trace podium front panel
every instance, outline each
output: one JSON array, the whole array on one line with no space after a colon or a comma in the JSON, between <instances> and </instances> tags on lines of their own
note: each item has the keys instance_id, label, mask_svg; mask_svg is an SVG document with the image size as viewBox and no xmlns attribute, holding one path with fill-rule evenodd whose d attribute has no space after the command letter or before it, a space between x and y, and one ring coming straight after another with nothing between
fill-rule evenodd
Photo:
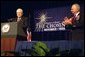
<instances>
[{"instance_id":1,"label":"podium front panel","mask_svg":"<svg viewBox=\"0 0 85 57\"><path fill-rule=\"evenodd\" d=\"M1 38L11 38L9 37L16 38L17 36L17 22L9 22L5 23L1 23Z\"/></svg>"}]
</instances>

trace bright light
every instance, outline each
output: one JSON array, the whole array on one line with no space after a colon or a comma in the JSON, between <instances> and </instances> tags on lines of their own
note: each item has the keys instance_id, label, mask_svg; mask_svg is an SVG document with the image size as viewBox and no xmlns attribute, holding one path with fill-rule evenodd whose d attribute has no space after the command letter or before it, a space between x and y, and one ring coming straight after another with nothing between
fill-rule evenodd
<instances>
[{"instance_id":1,"label":"bright light","mask_svg":"<svg viewBox=\"0 0 85 57\"><path fill-rule=\"evenodd\" d=\"M43 14L40 18L40 22L42 22L46 20L46 16Z\"/></svg>"},{"instance_id":2,"label":"bright light","mask_svg":"<svg viewBox=\"0 0 85 57\"><path fill-rule=\"evenodd\" d=\"M48 19L53 17L47 17L46 14L41 14L39 18L34 18L36 19L40 19L40 22L45 22L47 18Z\"/></svg>"}]
</instances>

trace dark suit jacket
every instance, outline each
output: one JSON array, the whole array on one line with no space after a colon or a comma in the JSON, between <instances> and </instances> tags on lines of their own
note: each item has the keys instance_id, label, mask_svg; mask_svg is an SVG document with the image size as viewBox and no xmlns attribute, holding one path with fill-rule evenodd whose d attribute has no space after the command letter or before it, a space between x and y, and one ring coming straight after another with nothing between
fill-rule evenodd
<instances>
[{"instance_id":1,"label":"dark suit jacket","mask_svg":"<svg viewBox=\"0 0 85 57\"><path fill-rule=\"evenodd\" d=\"M21 19L18 23L17 20L17 18L12 18L13 23L14 22L17 22L18 26L16 27L18 28L17 33L18 34L17 37L18 40L26 40L27 34L27 28L29 28L29 22L28 24L29 21L27 17L21 17Z\"/></svg>"},{"instance_id":2,"label":"dark suit jacket","mask_svg":"<svg viewBox=\"0 0 85 57\"><path fill-rule=\"evenodd\" d=\"M73 24L74 25L66 25L66 28L69 29L84 29L84 15L80 12L79 16L80 16L79 20L75 20ZM68 18L70 18L74 15L70 14L72 15L68 16ZM76 27L74 27L75 24Z\"/></svg>"},{"instance_id":3,"label":"dark suit jacket","mask_svg":"<svg viewBox=\"0 0 85 57\"><path fill-rule=\"evenodd\" d=\"M75 21L73 24L73 25L71 25L66 25L66 27L67 29L71 29L72 30L70 34L71 38L71 40L84 40L84 16L83 12L79 12L81 13L78 15L80 15L80 19ZM77 27L73 27L73 26L74 25ZM72 16L72 15L71 14L71 16Z\"/></svg>"}]
</instances>

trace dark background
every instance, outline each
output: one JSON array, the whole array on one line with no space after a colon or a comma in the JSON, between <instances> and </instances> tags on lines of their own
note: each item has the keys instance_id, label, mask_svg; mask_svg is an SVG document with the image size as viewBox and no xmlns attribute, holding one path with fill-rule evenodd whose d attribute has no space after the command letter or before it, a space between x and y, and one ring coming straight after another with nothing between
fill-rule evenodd
<instances>
[{"instance_id":1,"label":"dark background","mask_svg":"<svg viewBox=\"0 0 85 57\"><path fill-rule=\"evenodd\" d=\"M43 32L45 33L41 32L36 33L32 30L34 30L34 24L35 26L34 21L34 12L35 10L46 9L56 8L63 7L69 7L70 10L71 5L75 3L81 4L80 5L82 9L82 13L84 13L84 1L82 0L69 0L65 1L67 0L63 0L61 1L1 1L1 22L7 22L8 19L16 17L16 9L18 8L22 8L24 11L24 16L31 18L30 19L30 25L31 23L30 27L31 25L31 31L35 33L31 34L33 35L33 39L36 40L37 40L37 38L41 39L41 40L45 38L47 39L48 37L51 41L52 39L49 38L57 38L59 37L65 39L63 37L65 36L59 34L62 34L62 32L53 32L51 33L47 32ZM57 33L60 35L55 34ZM64 11L63 9L62 11ZM30 17L29 16L30 14ZM64 35L64 32L63 33ZM50 37L49 36L50 34Z\"/></svg>"},{"instance_id":2,"label":"dark background","mask_svg":"<svg viewBox=\"0 0 85 57\"><path fill-rule=\"evenodd\" d=\"M11 18L16 17L16 9L18 8L22 8L24 10L24 14L25 16L29 16L29 12L30 14L33 13L33 10L38 9L44 9L48 8L46 9L51 8L62 7L66 6L64 7L69 6L69 7L74 3L84 4L84 1L80 0L69 0L65 1L67 0L64 0L60 1L1 1L1 20L2 22L6 21L6 20Z\"/></svg>"}]
</instances>

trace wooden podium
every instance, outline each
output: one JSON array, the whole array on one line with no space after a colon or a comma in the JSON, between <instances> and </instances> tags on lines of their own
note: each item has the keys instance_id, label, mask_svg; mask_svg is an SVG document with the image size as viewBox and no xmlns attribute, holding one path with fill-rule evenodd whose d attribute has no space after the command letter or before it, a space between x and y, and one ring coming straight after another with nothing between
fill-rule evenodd
<instances>
[{"instance_id":1,"label":"wooden podium","mask_svg":"<svg viewBox=\"0 0 85 57\"><path fill-rule=\"evenodd\" d=\"M16 47L17 38L18 34L20 36L26 36L22 28L18 26L20 25L16 22L9 22L7 23L1 23L1 51L14 51Z\"/></svg>"}]
</instances>

